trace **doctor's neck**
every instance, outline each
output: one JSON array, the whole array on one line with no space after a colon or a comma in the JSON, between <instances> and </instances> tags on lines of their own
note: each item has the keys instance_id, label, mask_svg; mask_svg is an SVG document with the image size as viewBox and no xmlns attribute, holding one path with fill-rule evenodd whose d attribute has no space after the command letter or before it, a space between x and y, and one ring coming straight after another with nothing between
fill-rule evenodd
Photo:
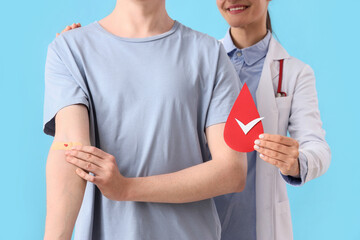
<instances>
[{"instance_id":1,"label":"doctor's neck","mask_svg":"<svg viewBox=\"0 0 360 240\"><path fill-rule=\"evenodd\" d=\"M112 33L121 37L132 38L144 38L160 34L169 31L175 22L169 17L165 8L165 0L153 0L149 1L139 0L117 0L117 2L113 12L99 22L102 26Z\"/></svg>"},{"instance_id":2,"label":"doctor's neck","mask_svg":"<svg viewBox=\"0 0 360 240\"><path fill-rule=\"evenodd\" d=\"M266 36L267 32L266 20L262 19L261 21L255 22L252 23L245 26L237 27L230 27L230 33L234 44L237 48L241 49L249 47L255 44L260 41Z\"/></svg>"}]
</instances>

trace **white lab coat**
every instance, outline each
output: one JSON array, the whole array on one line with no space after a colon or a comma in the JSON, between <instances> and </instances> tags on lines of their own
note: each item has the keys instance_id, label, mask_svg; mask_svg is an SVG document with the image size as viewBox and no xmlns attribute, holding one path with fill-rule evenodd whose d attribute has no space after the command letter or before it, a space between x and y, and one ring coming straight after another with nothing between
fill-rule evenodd
<instances>
[{"instance_id":1,"label":"white lab coat","mask_svg":"<svg viewBox=\"0 0 360 240\"><path fill-rule=\"evenodd\" d=\"M308 163L308 172L305 181L306 182L320 176L326 172L330 164L331 155L329 147L324 138L326 133L322 128L322 124L319 113L317 95L315 87L315 78L312 69L301 61L290 56L282 46L273 37L270 41L269 49L265 60L262 74L256 94L257 105L260 116L264 118L263 122L264 132L272 134L280 134L286 136L288 131L291 137L297 140L300 145L300 151L307 157ZM292 227L289 202L288 199L285 180L281 176L278 168L263 161L257 154L256 171L256 215L257 223L256 227L258 240L289 240L293 239ZM287 97L282 97L274 98L277 91L279 75L279 59L284 59L282 91L287 92Z\"/></svg>"}]
</instances>

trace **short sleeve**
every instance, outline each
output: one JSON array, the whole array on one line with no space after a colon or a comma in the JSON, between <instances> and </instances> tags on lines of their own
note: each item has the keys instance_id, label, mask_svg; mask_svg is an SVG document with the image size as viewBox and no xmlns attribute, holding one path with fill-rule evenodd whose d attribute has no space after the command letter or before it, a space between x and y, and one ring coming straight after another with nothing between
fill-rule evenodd
<instances>
[{"instance_id":1,"label":"short sleeve","mask_svg":"<svg viewBox=\"0 0 360 240\"><path fill-rule=\"evenodd\" d=\"M89 108L88 98L85 93L81 88L79 84L75 80L70 72L68 68L63 62L59 55L51 43L48 48L48 49L45 67L45 92L44 96L43 129L44 133L48 135L55 136L55 117L58 111L67 106L75 104L84 104Z\"/></svg>"},{"instance_id":2,"label":"short sleeve","mask_svg":"<svg viewBox=\"0 0 360 240\"><path fill-rule=\"evenodd\" d=\"M214 85L212 95L208 109L205 126L206 128L212 125L220 123L227 122L226 121L234 103L240 91L242 85L239 79L239 77L224 48L220 42L220 46L219 55L216 69Z\"/></svg>"}]
</instances>

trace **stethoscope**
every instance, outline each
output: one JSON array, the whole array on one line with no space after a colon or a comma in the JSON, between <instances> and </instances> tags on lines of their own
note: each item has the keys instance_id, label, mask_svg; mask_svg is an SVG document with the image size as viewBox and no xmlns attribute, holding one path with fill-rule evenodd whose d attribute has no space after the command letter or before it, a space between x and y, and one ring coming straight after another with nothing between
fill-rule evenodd
<instances>
[{"instance_id":1,"label":"stethoscope","mask_svg":"<svg viewBox=\"0 0 360 240\"><path fill-rule=\"evenodd\" d=\"M276 95L276 97L285 97L287 96L286 92L282 92L281 90L282 86L283 74L283 67L284 59L282 59L281 58L280 63L279 78L278 87Z\"/></svg>"}]
</instances>

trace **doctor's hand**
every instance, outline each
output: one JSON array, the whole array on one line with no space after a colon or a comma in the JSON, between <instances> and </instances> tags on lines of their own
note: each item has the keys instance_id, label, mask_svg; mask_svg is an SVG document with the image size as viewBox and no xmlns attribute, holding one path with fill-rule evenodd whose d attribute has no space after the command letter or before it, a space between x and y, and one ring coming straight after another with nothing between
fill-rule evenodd
<instances>
[{"instance_id":1,"label":"doctor's hand","mask_svg":"<svg viewBox=\"0 0 360 240\"><path fill-rule=\"evenodd\" d=\"M121 175L117 165L116 160L114 156L103 151L102 150L92 146L76 146L69 150L65 151L66 161L76 166L77 167L76 172L79 176L85 180L96 184L104 196L111 200L121 201L125 199L126 190L128 185L127 178ZM89 172L94 173L95 176L89 174Z\"/></svg>"},{"instance_id":2,"label":"doctor's hand","mask_svg":"<svg viewBox=\"0 0 360 240\"><path fill-rule=\"evenodd\" d=\"M69 26L65 26L67 27L62 31L60 32L62 33L56 33L56 36L57 38L60 34L65 32L82 26L81 25L80 23L75 24L77 23L73 23L73 24Z\"/></svg>"},{"instance_id":3,"label":"doctor's hand","mask_svg":"<svg viewBox=\"0 0 360 240\"><path fill-rule=\"evenodd\" d=\"M255 142L254 149L260 153L260 158L269 163L279 168L282 174L295 177L299 177L300 172L299 161L298 159L299 155L299 143L295 139L279 135L267 134L261 134Z\"/></svg>"}]
</instances>

